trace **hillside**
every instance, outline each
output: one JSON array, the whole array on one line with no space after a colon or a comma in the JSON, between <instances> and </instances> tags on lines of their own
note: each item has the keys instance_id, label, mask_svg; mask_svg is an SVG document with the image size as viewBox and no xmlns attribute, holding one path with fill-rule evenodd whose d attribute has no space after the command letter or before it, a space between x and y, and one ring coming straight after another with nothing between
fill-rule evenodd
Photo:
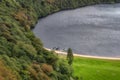
<instances>
[{"instance_id":1,"label":"hillside","mask_svg":"<svg viewBox=\"0 0 120 80\"><path fill-rule=\"evenodd\" d=\"M52 52L48 51L43 48L43 45L40 39L36 38L31 29L35 27L34 26L39 18L41 18L55 12L66 9L70 9L79 7L84 6L95 4L106 3L113 3L120 2L119 0L0 0L0 80L68 80L73 77L72 74L72 70L70 66L59 59L59 57Z\"/></svg>"}]
</instances>

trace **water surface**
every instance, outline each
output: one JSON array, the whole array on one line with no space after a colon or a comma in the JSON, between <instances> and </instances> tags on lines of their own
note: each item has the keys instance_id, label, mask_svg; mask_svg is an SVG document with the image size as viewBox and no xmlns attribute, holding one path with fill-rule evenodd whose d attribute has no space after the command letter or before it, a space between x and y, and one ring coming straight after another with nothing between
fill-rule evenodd
<instances>
[{"instance_id":1,"label":"water surface","mask_svg":"<svg viewBox=\"0 0 120 80\"><path fill-rule=\"evenodd\" d=\"M45 47L49 48L58 47L61 49L65 49L69 48L69 47L73 49L73 52L78 53L85 55L99 56L116 57L120 57L120 4L113 4L107 5L109 4L105 4L101 5L97 5L80 8L72 10L69 10L58 12L54 14L48 16L42 19L40 19L36 25L35 29L33 31L37 37L41 39L43 42Z\"/></svg>"}]
</instances>

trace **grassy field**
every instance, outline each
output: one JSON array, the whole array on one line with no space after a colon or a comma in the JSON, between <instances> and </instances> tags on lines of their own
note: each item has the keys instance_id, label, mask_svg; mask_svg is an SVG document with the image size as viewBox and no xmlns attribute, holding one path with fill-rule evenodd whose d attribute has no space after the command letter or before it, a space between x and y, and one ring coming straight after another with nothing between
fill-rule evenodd
<instances>
[{"instance_id":1,"label":"grassy field","mask_svg":"<svg viewBox=\"0 0 120 80\"><path fill-rule=\"evenodd\" d=\"M74 61L72 67L73 65L74 70L74 74L72 75L77 76L79 77L79 80L120 80L120 60L108 60L96 59L86 58L78 57L74 57Z\"/></svg>"}]
</instances>

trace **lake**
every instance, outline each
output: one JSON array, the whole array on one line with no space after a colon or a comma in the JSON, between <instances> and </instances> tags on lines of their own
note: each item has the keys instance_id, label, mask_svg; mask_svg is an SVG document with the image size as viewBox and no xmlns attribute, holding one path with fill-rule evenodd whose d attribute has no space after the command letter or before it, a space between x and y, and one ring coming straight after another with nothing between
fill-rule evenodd
<instances>
[{"instance_id":1,"label":"lake","mask_svg":"<svg viewBox=\"0 0 120 80\"><path fill-rule=\"evenodd\" d=\"M64 50L62 49L72 48L73 52L84 55L100 56L111 57L120 57L120 4L101 4L99 5L94 5L80 8L72 10L61 11L48 16L39 20L36 26L33 30L34 34L39 38L41 39L44 44L44 45L46 48L50 48L59 47L59 49Z\"/></svg>"}]
</instances>

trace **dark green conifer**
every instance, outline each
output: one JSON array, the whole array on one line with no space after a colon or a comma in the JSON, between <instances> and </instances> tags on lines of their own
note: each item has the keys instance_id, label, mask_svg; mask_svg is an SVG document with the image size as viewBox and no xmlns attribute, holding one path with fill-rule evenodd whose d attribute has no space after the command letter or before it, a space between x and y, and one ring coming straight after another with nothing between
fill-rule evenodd
<instances>
[{"instance_id":1,"label":"dark green conifer","mask_svg":"<svg viewBox=\"0 0 120 80\"><path fill-rule=\"evenodd\" d=\"M67 56L68 64L71 65L73 61L73 53L71 48L68 48L67 52Z\"/></svg>"}]
</instances>

